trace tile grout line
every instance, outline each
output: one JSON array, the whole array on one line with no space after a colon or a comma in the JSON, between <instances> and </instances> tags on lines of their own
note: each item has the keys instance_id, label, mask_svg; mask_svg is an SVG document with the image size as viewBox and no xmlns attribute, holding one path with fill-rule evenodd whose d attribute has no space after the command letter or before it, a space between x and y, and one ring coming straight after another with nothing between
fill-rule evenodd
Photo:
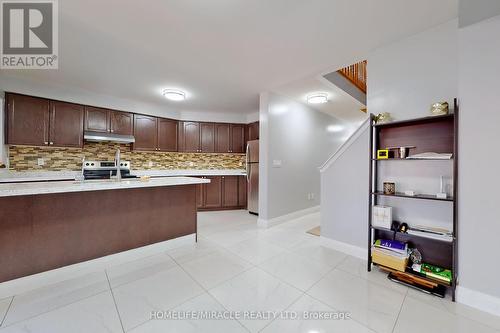
<instances>
[{"instance_id":1,"label":"tile grout line","mask_svg":"<svg viewBox=\"0 0 500 333\"><path fill-rule=\"evenodd\" d=\"M391 332L394 333L396 327L403 307L408 295L408 289L405 294L405 296L401 304L398 314L394 323L393 328Z\"/></svg>"},{"instance_id":2,"label":"tile grout line","mask_svg":"<svg viewBox=\"0 0 500 333\"><path fill-rule=\"evenodd\" d=\"M111 295L114 303L115 307L120 323L123 333L125 333L125 331L121 317L116 301L113 290L111 286L109 278L106 270L104 271L107 279L110 290Z\"/></svg>"},{"instance_id":3,"label":"tile grout line","mask_svg":"<svg viewBox=\"0 0 500 333\"><path fill-rule=\"evenodd\" d=\"M17 296L12 296L12 297L9 303L9 306L8 306L6 311L1 321L0 322L0 327L2 327L9 311L10 310L15 297Z\"/></svg>"}]
</instances>

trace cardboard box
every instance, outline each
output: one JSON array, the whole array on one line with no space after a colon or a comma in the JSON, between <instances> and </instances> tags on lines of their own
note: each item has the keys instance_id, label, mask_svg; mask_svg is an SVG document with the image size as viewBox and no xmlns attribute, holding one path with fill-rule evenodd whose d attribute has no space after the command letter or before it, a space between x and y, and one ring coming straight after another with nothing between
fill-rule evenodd
<instances>
[{"instance_id":1,"label":"cardboard box","mask_svg":"<svg viewBox=\"0 0 500 333\"><path fill-rule=\"evenodd\" d=\"M405 272L406 268L408 264L409 258L408 256L402 256L387 254L387 252L373 246L372 251L372 261L377 264L403 272Z\"/></svg>"}]
</instances>

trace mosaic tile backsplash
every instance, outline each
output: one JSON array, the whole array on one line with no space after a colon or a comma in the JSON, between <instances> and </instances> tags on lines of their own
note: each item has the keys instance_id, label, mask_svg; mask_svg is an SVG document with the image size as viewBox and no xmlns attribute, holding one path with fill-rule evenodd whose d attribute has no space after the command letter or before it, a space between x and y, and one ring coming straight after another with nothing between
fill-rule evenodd
<instances>
[{"instance_id":1,"label":"mosaic tile backsplash","mask_svg":"<svg viewBox=\"0 0 500 333\"><path fill-rule=\"evenodd\" d=\"M117 147L121 149L121 159L131 161L132 170L160 170L193 169L207 170L222 169L243 169L245 165L245 154L194 153L140 152L132 150L129 144L102 143L85 142L84 149L16 146L9 146L9 168L13 171L80 171L83 157L87 160L114 160ZM44 158L44 166L38 166L38 158Z\"/></svg>"}]
</instances>

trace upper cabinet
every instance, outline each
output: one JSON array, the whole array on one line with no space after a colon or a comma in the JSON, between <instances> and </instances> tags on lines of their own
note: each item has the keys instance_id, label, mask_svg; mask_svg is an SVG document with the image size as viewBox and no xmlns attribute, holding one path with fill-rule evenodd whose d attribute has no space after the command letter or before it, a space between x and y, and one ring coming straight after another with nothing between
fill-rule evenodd
<instances>
[{"instance_id":1,"label":"upper cabinet","mask_svg":"<svg viewBox=\"0 0 500 333\"><path fill-rule=\"evenodd\" d=\"M139 150L152 151L157 150L157 118L150 116L135 114L134 117L134 133L135 141L133 145L133 150Z\"/></svg>"},{"instance_id":2,"label":"upper cabinet","mask_svg":"<svg viewBox=\"0 0 500 333\"><path fill-rule=\"evenodd\" d=\"M80 148L83 147L83 137L84 115L84 107L81 105L55 101L50 101L50 108L49 145L61 147L76 147Z\"/></svg>"},{"instance_id":3,"label":"upper cabinet","mask_svg":"<svg viewBox=\"0 0 500 333\"><path fill-rule=\"evenodd\" d=\"M133 114L129 113L87 106L85 109L85 131L104 132L125 135L132 135L133 131Z\"/></svg>"},{"instance_id":4,"label":"upper cabinet","mask_svg":"<svg viewBox=\"0 0 500 333\"><path fill-rule=\"evenodd\" d=\"M179 150L185 152L201 152L200 141L200 123L188 121L184 121L179 123Z\"/></svg>"},{"instance_id":5,"label":"upper cabinet","mask_svg":"<svg viewBox=\"0 0 500 333\"><path fill-rule=\"evenodd\" d=\"M215 124L213 123L200 123L200 148L201 152L208 153L213 153L215 150Z\"/></svg>"},{"instance_id":6,"label":"upper cabinet","mask_svg":"<svg viewBox=\"0 0 500 333\"><path fill-rule=\"evenodd\" d=\"M257 140L259 139L259 122L253 122L255 123L250 123L248 126L248 141Z\"/></svg>"},{"instance_id":7,"label":"upper cabinet","mask_svg":"<svg viewBox=\"0 0 500 333\"><path fill-rule=\"evenodd\" d=\"M242 124L231 124L230 129L231 127L231 145L230 152L233 153L244 153L245 151L245 132L246 126Z\"/></svg>"},{"instance_id":8,"label":"upper cabinet","mask_svg":"<svg viewBox=\"0 0 500 333\"><path fill-rule=\"evenodd\" d=\"M160 151L174 152L178 151L178 122L175 120L158 118L158 142L157 146Z\"/></svg>"},{"instance_id":9,"label":"upper cabinet","mask_svg":"<svg viewBox=\"0 0 500 333\"><path fill-rule=\"evenodd\" d=\"M134 130L135 142L133 145L133 150L152 151L176 152L178 149L177 139L178 135L178 122L174 120L135 114L134 117Z\"/></svg>"},{"instance_id":10,"label":"upper cabinet","mask_svg":"<svg viewBox=\"0 0 500 333\"><path fill-rule=\"evenodd\" d=\"M46 99L15 94L6 93L6 114L7 120L6 124L7 140L6 144L41 146L76 147L83 147L83 135L84 107L80 105L70 103L51 101Z\"/></svg>"},{"instance_id":11,"label":"upper cabinet","mask_svg":"<svg viewBox=\"0 0 500 333\"><path fill-rule=\"evenodd\" d=\"M230 131L231 129L229 124L215 124L215 151L219 153L225 153L229 152L231 148L230 136Z\"/></svg>"}]
</instances>

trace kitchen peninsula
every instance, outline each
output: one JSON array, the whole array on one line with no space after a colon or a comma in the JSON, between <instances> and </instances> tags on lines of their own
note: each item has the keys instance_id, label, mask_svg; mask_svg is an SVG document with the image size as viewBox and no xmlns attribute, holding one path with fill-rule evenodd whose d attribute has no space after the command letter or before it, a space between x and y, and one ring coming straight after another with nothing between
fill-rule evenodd
<instances>
[{"instance_id":1,"label":"kitchen peninsula","mask_svg":"<svg viewBox=\"0 0 500 333\"><path fill-rule=\"evenodd\" d=\"M138 180L108 181L71 181L0 184L0 265L0 282L6 281L124 251L131 249L196 233L197 211L197 203L196 188L198 184L209 183L208 179L188 177L162 177L144 181Z\"/></svg>"}]
</instances>

